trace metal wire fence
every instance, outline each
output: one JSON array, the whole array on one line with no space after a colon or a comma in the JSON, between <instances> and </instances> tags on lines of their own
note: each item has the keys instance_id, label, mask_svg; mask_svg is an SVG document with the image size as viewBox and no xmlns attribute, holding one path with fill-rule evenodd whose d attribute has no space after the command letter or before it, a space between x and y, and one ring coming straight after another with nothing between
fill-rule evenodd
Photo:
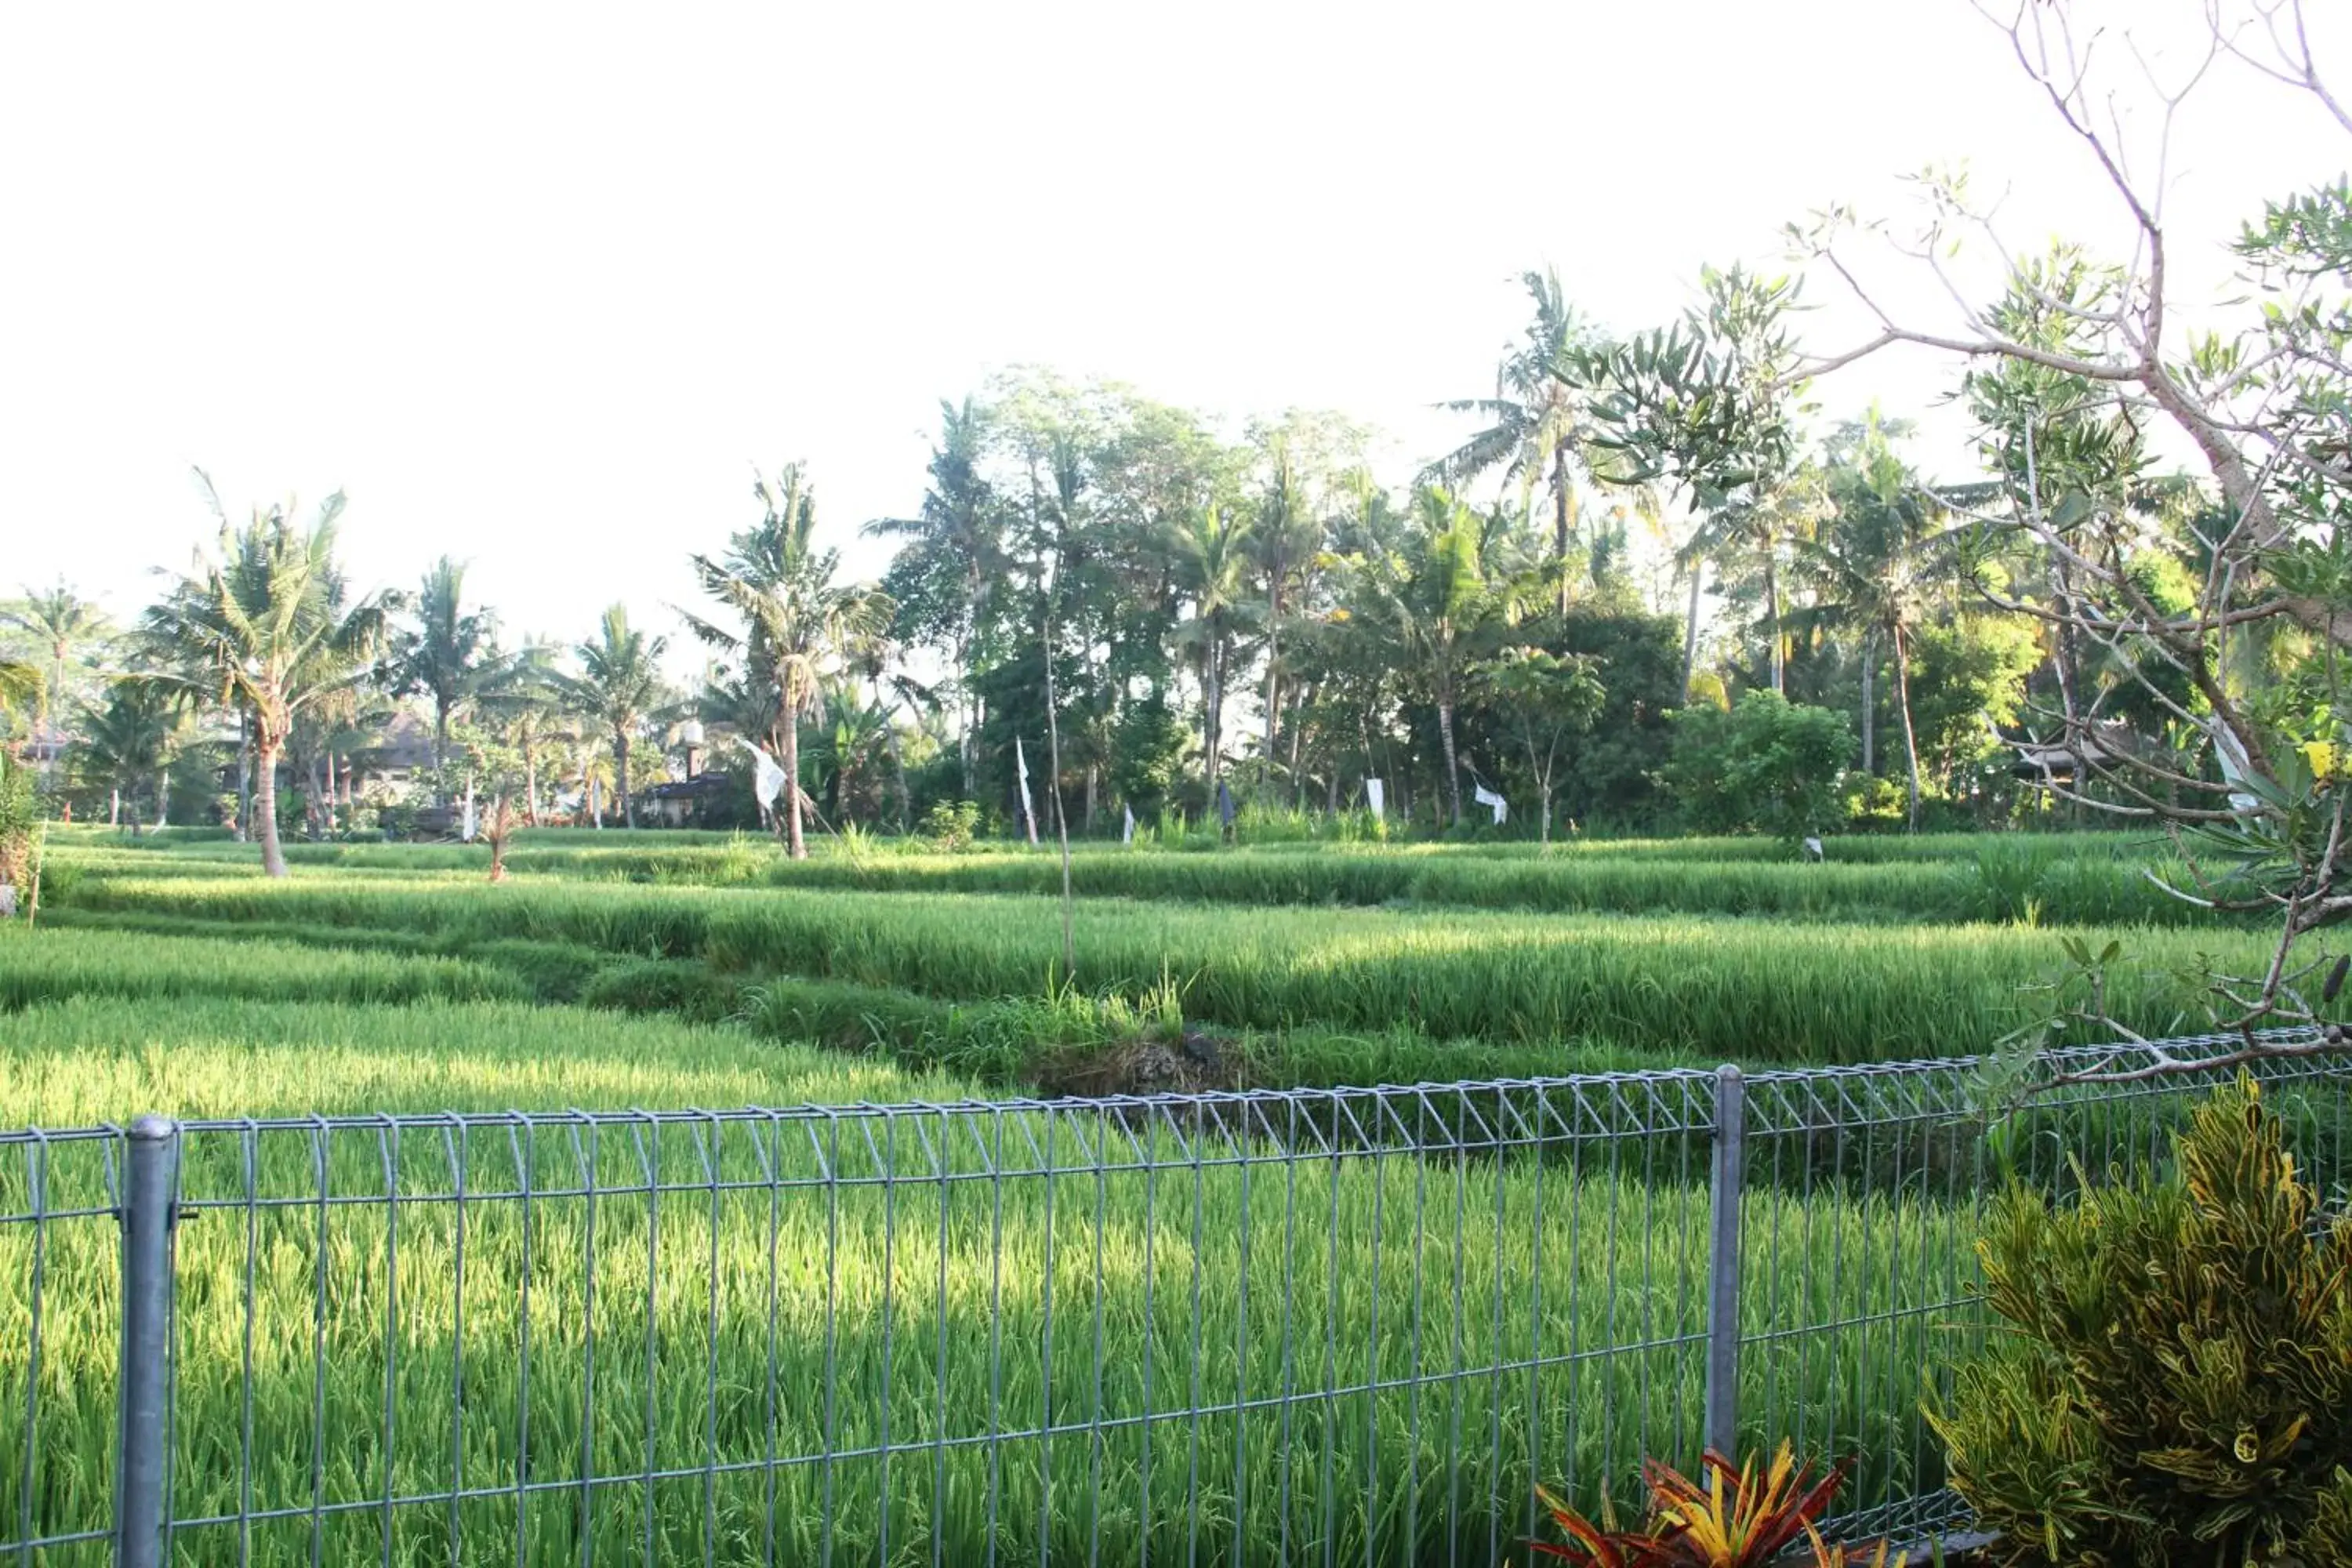
<instances>
[{"instance_id":1,"label":"metal wire fence","mask_svg":"<svg viewBox=\"0 0 2352 1568\"><path fill-rule=\"evenodd\" d=\"M1927 1533L1959 1522L1918 1406L1978 1337L1971 1247L1981 1195L2012 1176L2056 1189L2158 1163L2200 1081L2066 1088L1996 1117L1971 1062L1759 1074L1682 1072L1367 1089L751 1110L215 1121L0 1134L0 1564L151 1563L1485 1564L1524 1558L1539 1480L1583 1503L1630 1503L1643 1455L1691 1466L1703 1444L1775 1444L1855 1463L1843 1505L1854 1530ZM2339 1187L2352 1168L2347 1077L2306 1060L2263 1068L2306 1169Z\"/></svg>"}]
</instances>

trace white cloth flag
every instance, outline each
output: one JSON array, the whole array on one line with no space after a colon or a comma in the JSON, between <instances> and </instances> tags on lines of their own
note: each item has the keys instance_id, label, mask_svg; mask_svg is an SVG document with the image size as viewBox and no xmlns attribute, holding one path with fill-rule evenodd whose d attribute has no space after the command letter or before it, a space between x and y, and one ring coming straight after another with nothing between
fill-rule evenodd
<instances>
[{"instance_id":1,"label":"white cloth flag","mask_svg":"<svg viewBox=\"0 0 2352 1568\"><path fill-rule=\"evenodd\" d=\"M1817 837L1806 837L1803 841L1803 848L1808 858L1814 861L1822 861L1826 858L1822 840Z\"/></svg>"},{"instance_id":2,"label":"white cloth flag","mask_svg":"<svg viewBox=\"0 0 2352 1568\"><path fill-rule=\"evenodd\" d=\"M1507 807L1505 798L1481 785L1474 784L1474 799L1476 804L1487 805L1492 808L1492 820L1494 825L1500 826L1507 820Z\"/></svg>"},{"instance_id":3,"label":"white cloth flag","mask_svg":"<svg viewBox=\"0 0 2352 1568\"><path fill-rule=\"evenodd\" d=\"M1368 805L1371 812L1377 816L1385 816L1384 780L1378 778L1368 778L1363 782Z\"/></svg>"},{"instance_id":4,"label":"white cloth flag","mask_svg":"<svg viewBox=\"0 0 2352 1568\"><path fill-rule=\"evenodd\" d=\"M1016 736L1016 763L1022 809L1029 840L1033 845L1037 842L1037 828L1034 806L1031 797L1029 771L1025 760L1025 752L1020 737Z\"/></svg>"},{"instance_id":5,"label":"white cloth flag","mask_svg":"<svg viewBox=\"0 0 2352 1568\"><path fill-rule=\"evenodd\" d=\"M772 755L748 739L739 736L738 741L756 758L755 795L763 811L772 810L785 784L785 772Z\"/></svg>"},{"instance_id":6,"label":"white cloth flag","mask_svg":"<svg viewBox=\"0 0 2352 1568\"><path fill-rule=\"evenodd\" d=\"M1137 824L1130 806L1126 805L1123 808L1124 816L1124 823L1122 836L1122 844L1131 846Z\"/></svg>"},{"instance_id":7,"label":"white cloth flag","mask_svg":"<svg viewBox=\"0 0 2352 1568\"><path fill-rule=\"evenodd\" d=\"M464 802L461 832L461 841L470 843L477 837L478 826L477 808L473 784L469 779Z\"/></svg>"}]
</instances>

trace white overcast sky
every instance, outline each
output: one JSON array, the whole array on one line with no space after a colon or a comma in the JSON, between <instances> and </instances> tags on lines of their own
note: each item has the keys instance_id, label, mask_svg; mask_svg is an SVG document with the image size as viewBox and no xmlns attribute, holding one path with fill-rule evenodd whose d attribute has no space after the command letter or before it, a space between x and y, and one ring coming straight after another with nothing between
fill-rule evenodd
<instances>
[{"instance_id":1,"label":"white overcast sky","mask_svg":"<svg viewBox=\"0 0 2352 1568\"><path fill-rule=\"evenodd\" d=\"M63 576L129 613L207 531L187 470L206 466L230 504L348 490L347 553L362 585L410 585L430 556L457 554L513 630L577 637L614 597L665 630L689 589L682 558L751 520L750 467L807 459L826 527L863 573L880 565L855 526L917 505L938 401L1024 362L1114 378L1229 420L1291 406L1339 408L1389 431L1397 479L1448 434L1432 402L1480 392L1525 315L1518 273L1546 264L1603 324L1633 330L1681 310L1703 260L1778 262L1780 225L1833 199L1902 216L1901 174L1965 157L1982 188L2007 188L2010 237L2115 233L2096 174L1965 0L1544 0L1524 5L1012 5L216 7L14 5L0 11L0 592ZM2347 144L2313 110L2233 68L2219 71L2179 128L2173 224L2204 244L2181 268L2208 294L2226 279L2218 242L2266 195L2342 170ZM1889 357L1822 384L1823 414L1916 409L1949 384L1947 366ZM2106 5L2177 59L2202 0ZM1807 322L1820 347L1853 342L1868 321L1833 307ZM2337 47L2352 4L2313 0Z\"/></svg>"}]
</instances>

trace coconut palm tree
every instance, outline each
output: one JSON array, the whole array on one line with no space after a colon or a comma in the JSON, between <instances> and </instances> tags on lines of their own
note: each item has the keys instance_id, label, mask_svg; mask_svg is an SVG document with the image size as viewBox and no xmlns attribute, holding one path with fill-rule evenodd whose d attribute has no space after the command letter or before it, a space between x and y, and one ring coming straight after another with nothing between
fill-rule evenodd
<instances>
[{"instance_id":1,"label":"coconut palm tree","mask_svg":"<svg viewBox=\"0 0 2352 1568\"><path fill-rule=\"evenodd\" d=\"M445 774L451 720L477 698L497 675L495 614L486 609L466 612L462 595L467 564L444 555L426 571L413 605L413 623L392 634L390 678L395 696L421 690L431 697L435 711L434 759L436 777Z\"/></svg>"},{"instance_id":2,"label":"coconut palm tree","mask_svg":"<svg viewBox=\"0 0 2352 1568\"><path fill-rule=\"evenodd\" d=\"M909 610L943 599L949 602L938 616L924 617L934 632L943 628L954 679L962 684L966 707L961 715L960 749L964 795L973 794L976 758L973 747L981 725L971 682L980 626L1009 562L1005 541L1006 511L980 469L988 441L988 412L968 396L960 405L941 399L942 432L929 466L930 484L916 519L879 519L865 524L864 534L908 541L888 580L895 593L905 582Z\"/></svg>"},{"instance_id":3,"label":"coconut palm tree","mask_svg":"<svg viewBox=\"0 0 2352 1568\"><path fill-rule=\"evenodd\" d=\"M163 826L168 808L168 770L188 735L191 714L185 693L153 680L133 678L113 681L102 704L84 708L78 727L80 732L76 748L88 770L109 784L119 804L126 803L136 812L141 789L152 785L155 824Z\"/></svg>"},{"instance_id":4,"label":"coconut palm tree","mask_svg":"<svg viewBox=\"0 0 2352 1568\"><path fill-rule=\"evenodd\" d=\"M1379 564L1367 579L1380 620L1411 659L1437 711L1451 820L1457 827L1463 820L1454 719L1474 663L1487 653L1496 633L1517 621L1528 597L1531 574L1515 559L1503 530L1441 487L1423 486L1415 494L1410 530L1401 556Z\"/></svg>"},{"instance_id":5,"label":"coconut palm tree","mask_svg":"<svg viewBox=\"0 0 2352 1568\"><path fill-rule=\"evenodd\" d=\"M373 595L350 602L333 555L337 521L345 502L341 491L326 498L307 527L292 521L292 504L255 509L243 527L230 525L206 475L197 477L221 524L216 558L199 552L194 565L143 618L142 633L160 660L153 679L242 712L250 723L257 771L256 806L267 874L287 875L277 824L276 770L298 716L335 698L365 679L383 637L385 618L382 600Z\"/></svg>"},{"instance_id":6,"label":"coconut palm tree","mask_svg":"<svg viewBox=\"0 0 2352 1568\"><path fill-rule=\"evenodd\" d=\"M1451 412L1476 414L1491 423L1423 473L1423 481L1458 489L1496 469L1518 489L1521 510L1532 519L1535 495L1539 488L1549 495L1559 606L1567 609L1570 593L1569 563L1580 509L1575 475L1591 468L1593 431L1575 381L1563 372L1571 354L1592 350L1596 335L1565 300L1556 271L1523 275L1535 310L1522 342L1508 350L1497 366L1496 392L1491 398L1457 400L1441 405Z\"/></svg>"},{"instance_id":7,"label":"coconut palm tree","mask_svg":"<svg viewBox=\"0 0 2352 1568\"><path fill-rule=\"evenodd\" d=\"M1203 700L1202 741L1208 794L1213 804L1219 777L1224 700L1228 679L1254 612L1247 601L1251 523L1243 517L1229 518L1213 504L1197 511L1170 534L1177 582L1192 612L1176 629L1177 642L1191 652L1201 670Z\"/></svg>"},{"instance_id":8,"label":"coconut palm tree","mask_svg":"<svg viewBox=\"0 0 2352 1568\"><path fill-rule=\"evenodd\" d=\"M626 826L635 826L629 763L633 739L649 723L667 714L672 704L659 665L667 640L630 627L625 605L615 603L605 610L596 637L578 644L573 651L581 667L578 674L555 674L553 683L572 710L602 727L610 739L620 813Z\"/></svg>"},{"instance_id":9,"label":"coconut palm tree","mask_svg":"<svg viewBox=\"0 0 2352 1568\"><path fill-rule=\"evenodd\" d=\"M1816 538L1803 545L1802 566L1817 585L1821 601L1812 614L1825 623L1856 627L1864 633L1863 698L1865 736L1871 721L1873 644L1883 634L1888 640L1905 742L1909 826L1916 831L1920 796L1917 745L1910 702L1908 668L1910 637L1932 612L1939 585L1948 579L1946 558L1964 531L1948 526L1941 506L1893 450L1886 429L1873 416L1830 470L1826 489L1834 510Z\"/></svg>"},{"instance_id":10,"label":"coconut palm tree","mask_svg":"<svg viewBox=\"0 0 2352 1568\"><path fill-rule=\"evenodd\" d=\"M739 658L754 685L772 692L776 704L769 732L785 775L787 842L791 858L805 858L797 721L819 704L824 679L857 640L879 631L888 621L888 599L869 586L837 584L838 551L814 548L814 500L798 463L781 468L774 479L756 478L753 491L764 509L761 522L733 536L723 556L692 555L691 563L705 593L732 612L738 625L726 626L681 611L688 625L705 641Z\"/></svg>"},{"instance_id":11,"label":"coconut palm tree","mask_svg":"<svg viewBox=\"0 0 2352 1568\"><path fill-rule=\"evenodd\" d=\"M54 705L66 697L66 668L74 651L105 637L110 630L106 616L94 602L78 596L61 580L48 591L36 591L27 587L22 599L0 611L0 624L14 626L36 639L48 653L48 667L33 703L37 731L48 731L48 750L42 768L45 783L53 778L58 748L52 721Z\"/></svg>"}]
</instances>

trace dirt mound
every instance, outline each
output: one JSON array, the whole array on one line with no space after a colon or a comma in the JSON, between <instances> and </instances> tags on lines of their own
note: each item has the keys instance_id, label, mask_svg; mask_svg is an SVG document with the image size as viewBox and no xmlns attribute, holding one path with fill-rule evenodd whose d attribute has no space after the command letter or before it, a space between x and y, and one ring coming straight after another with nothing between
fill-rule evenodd
<instances>
[{"instance_id":1,"label":"dirt mound","mask_svg":"<svg viewBox=\"0 0 2352 1568\"><path fill-rule=\"evenodd\" d=\"M1074 1048L1044 1061L1037 1074L1037 1090L1046 1098L1097 1098L1178 1094L1245 1088L1243 1057L1234 1044L1213 1035L1188 1029L1174 1041L1141 1039Z\"/></svg>"}]
</instances>

